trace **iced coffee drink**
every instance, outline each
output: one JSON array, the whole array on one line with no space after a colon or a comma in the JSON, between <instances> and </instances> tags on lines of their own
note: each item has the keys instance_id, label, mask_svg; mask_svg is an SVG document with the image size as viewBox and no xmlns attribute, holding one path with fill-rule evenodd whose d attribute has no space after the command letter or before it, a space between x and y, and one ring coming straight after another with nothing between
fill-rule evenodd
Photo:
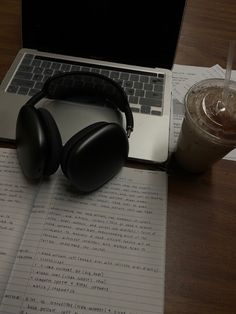
<instances>
[{"instance_id":1,"label":"iced coffee drink","mask_svg":"<svg viewBox=\"0 0 236 314\"><path fill-rule=\"evenodd\" d=\"M204 80L196 84L190 89L185 98L185 116L183 122L182 127L178 141L176 153L176 159L183 168L191 172L202 172L206 170L215 162L223 157L236 147L236 82L230 81L229 85L225 88L225 81L222 79L211 79Z\"/></svg>"}]
</instances>

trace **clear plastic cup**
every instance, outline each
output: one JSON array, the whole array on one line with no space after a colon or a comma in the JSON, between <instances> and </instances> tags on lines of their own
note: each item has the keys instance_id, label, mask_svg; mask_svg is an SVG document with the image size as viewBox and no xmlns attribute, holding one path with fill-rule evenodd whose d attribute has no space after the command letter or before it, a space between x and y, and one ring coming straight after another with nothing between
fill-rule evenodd
<instances>
[{"instance_id":1,"label":"clear plastic cup","mask_svg":"<svg viewBox=\"0 0 236 314\"><path fill-rule=\"evenodd\" d=\"M207 79L199 82L192 86L185 96L185 115L177 145L177 149L175 154L177 162L186 170L195 173L204 172L214 163L231 151L236 147L236 82L230 81L226 89L224 79Z\"/></svg>"}]
</instances>

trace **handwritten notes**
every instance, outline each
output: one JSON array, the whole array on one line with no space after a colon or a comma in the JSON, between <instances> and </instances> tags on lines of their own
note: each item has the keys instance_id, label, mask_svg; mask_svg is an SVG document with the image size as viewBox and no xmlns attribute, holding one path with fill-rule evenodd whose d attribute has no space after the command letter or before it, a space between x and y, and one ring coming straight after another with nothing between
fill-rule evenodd
<instances>
[{"instance_id":1,"label":"handwritten notes","mask_svg":"<svg viewBox=\"0 0 236 314\"><path fill-rule=\"evenodd\" d=\"M23 236L0 308L0 313L62 313L67 314L86 313L105 313L118 314L163 313L164 299L165 236L166 228L167 177L165 173L123 168L120 174L98 191L88 195L80 195L70 187L69 183L60 172L48 181L41 185L33 204L30 216ZM32 206L31 199L28 206Z\"/></svg>"},{"instance_id":2,"label":"handwritten notes","mask_svg":"<svg viewBox=\"0 0 236 314\"><path fill-rule=\"evenodd\" d=\"M16 155L14 150L9 150L1 149L0 160L0 301L2 298L5 287L21 241L30 213L35 195L36 189L35 187L29 185L23 177L16 162Z\"/></svg>"}]
</instances>

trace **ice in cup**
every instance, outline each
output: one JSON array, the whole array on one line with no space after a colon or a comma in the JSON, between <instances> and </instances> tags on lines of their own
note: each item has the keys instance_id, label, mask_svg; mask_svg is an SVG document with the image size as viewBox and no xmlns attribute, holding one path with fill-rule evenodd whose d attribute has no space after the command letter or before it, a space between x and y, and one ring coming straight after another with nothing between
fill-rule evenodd
<instances>
[{"instance_id":1,"label":"ice in cup","mask_svg":"<svg viewBox=\"0 0 236 314\"><path fill-rule=\"evenodd\" d=\"M175 156L178 163L186 170L195 173L204 172L214 163L231 151L236 147L236 82L232 81L225 87L225 79L208 79L199 82L192 86L185 96L185 115L177 145Z\"/></svg>"}]
</instances>

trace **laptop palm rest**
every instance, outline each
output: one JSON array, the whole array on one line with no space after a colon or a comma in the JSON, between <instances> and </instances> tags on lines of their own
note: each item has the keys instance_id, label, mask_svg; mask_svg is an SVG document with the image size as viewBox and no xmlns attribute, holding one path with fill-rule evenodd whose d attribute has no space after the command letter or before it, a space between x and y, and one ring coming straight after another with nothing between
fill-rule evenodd
<instances>
[{"instance_id":1,"label":"laptop palm rest","mask_svg":"<svg viewBox=\"0 0 236 314\"><path fill-rule=\"evenodd\" d=\"M122 124L122 116L120 112L116 110L111 108L105 107L101 104L97 103L92 105L85 102L75 102L56 100L51 101L49 100L45 100L43 106L43 107L49 110L54 118L56 122L60 132L64 144L75 134L91 124L102 121L109 122L114 122Z\"/></svg>"},{"instance_id":2,"label":"laptop palm rest","mask_svg":"<svg viewBox=\"0 0 236 314\"><path fill-rule=\"evenodd\" d=\"M51 112L58 126L64 144L68 139L87 126L100 121L120 123L125 129L125 119L123 114L117 110L107 107L105 107L101 104L82 103L57 100L45 100L43 106ZM143 124L143 120L140 115L134 113L134 129L129 139L129 158L139 161L149 163L156 163L157 160L164 164L168 157L168 138L169 134L168 130L165 126L169 117L163 116L158 122L155 116L147 115L147 119L150 123L145 123L145 127ZM160 128L154 128L153 125L159 123Z\"/></svg>"}]
</instances>

